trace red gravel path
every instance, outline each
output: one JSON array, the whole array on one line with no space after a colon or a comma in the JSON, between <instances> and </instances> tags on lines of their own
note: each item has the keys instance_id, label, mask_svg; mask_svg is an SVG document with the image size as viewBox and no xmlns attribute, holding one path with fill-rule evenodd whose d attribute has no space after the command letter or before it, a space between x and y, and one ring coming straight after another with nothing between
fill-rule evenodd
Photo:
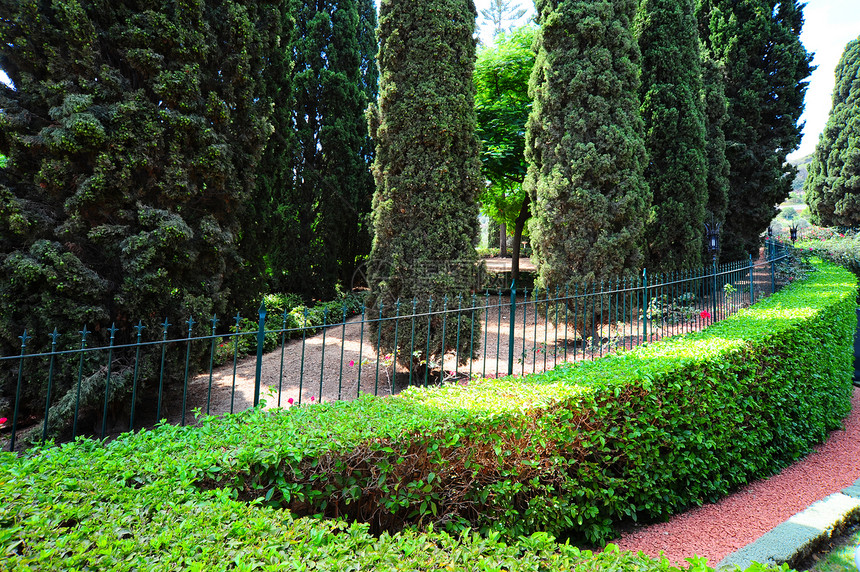
<instances>
[{"instance_id":1,"label":"red gravel path","mask_svg":"<svg viewBox=\"0 0 860 572\"><path fill-rule=\"evenodd\" d=\"M845 430L834 431L826 442L805 458L769 479L755 482L714 504L709 504L675 516L667 522L641 527L612 542L624 550L642 551L650 556L659 556L661 550L672 563L684 563L685 558L695 555L707 558L711 566L715 566L722 558L756 539L775 526L814 503L852 484L860 478L860 389L855 389L852 401L853 409L845 423Z\"/></svg>"}]
</instances>

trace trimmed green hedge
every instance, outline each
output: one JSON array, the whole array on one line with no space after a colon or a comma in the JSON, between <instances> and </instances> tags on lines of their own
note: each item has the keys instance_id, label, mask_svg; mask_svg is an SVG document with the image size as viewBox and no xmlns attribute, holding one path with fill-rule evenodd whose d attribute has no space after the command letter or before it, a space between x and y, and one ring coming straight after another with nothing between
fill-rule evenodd
<instances>
[{"instance_id":1,"label":"trimmed green hedge","mask_svg":"<svg viewBox=\"0 0 860 572\"><path fill-rule=\"evenodd\" d=\"M82 568L128 569L152 558L152 568L188 567L225 568L229 559L245 570L251 561L301 569L297 562L312 560L337 570L356 559L391 558L389 569L445 568L444 562L460 562L451 569L477 569L478 554L486 554L487 569L567 569L562 560L582 558L568 548L554 549L540 531L555 535L567 531L597 541L611 537L613 524L625 518L658 518L720 496L755 477L769 475L806 453L841 423L850 406L856 280L852 273L820 263L811 277L700 333L661 342L616 356L522 379L489 380L471 385L408 391L395 398L370 398L274 411L253 410L233 416L205 419L199 428L163 426L102 444L82 439L74 444L33 450L21 459L4 452L0 458L0 554L16 569ZM408 532L376 539L368 534L414 525L481 528L484 538ZM335 521L297 520L272 507L289 507L296 515L321 514L370 523L348 527ZM499 535L535 545L499 545Z\"/></svg>"}]
</instances>

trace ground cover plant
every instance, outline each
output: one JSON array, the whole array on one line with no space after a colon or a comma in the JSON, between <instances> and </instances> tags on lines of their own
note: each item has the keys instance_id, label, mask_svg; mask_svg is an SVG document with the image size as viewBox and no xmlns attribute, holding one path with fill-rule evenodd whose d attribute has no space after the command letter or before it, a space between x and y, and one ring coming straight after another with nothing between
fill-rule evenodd
<instances>
[{"instance_id":1,"label":"ground cover plant","mask_svg":"<svg viewBox=\"0 0 860 572\"><path fill-rule=\"evenodd\" d=\"M300 569L309 560L336 570L338 563L380 556L408 569L433 558L472 571L483 557L489 569L563 569L582 555L549 545L548 536L564 533L594 542L610 537L614 523L626 518L659 518L716 497L753 478L768 474L802 455L840 424L849 407L856 280L848 271L819 262L817 272L747 310L700 333L656 343L614 357L520 379L510 378L431 389L411 389L395 398L376 398L207 418L196 428L164 425L103 444L85 439L60 447L36 448L20 458L5 452L0 459L0 556L14 569L82 568L129 569L152 557L155 568L188 567L250 569L251 565ZM334 520L292 519L303 515L329 515ZM481 531L483 536L459 535L467 526ZM523 560L520 568L504 564L507 557Z\"/></svg>"}]
</instances>

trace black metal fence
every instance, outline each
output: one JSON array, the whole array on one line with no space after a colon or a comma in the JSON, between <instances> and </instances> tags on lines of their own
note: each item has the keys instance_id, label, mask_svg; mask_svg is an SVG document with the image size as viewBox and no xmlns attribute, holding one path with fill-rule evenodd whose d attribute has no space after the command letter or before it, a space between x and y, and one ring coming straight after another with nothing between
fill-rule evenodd
<instances>
[{"instance_id":1,"label":"black metal fence","mask_svg":"<svg viewBox=\"0 0 860 572\"><path fill-rule=\"evenodd\" d=\"M193 316L180 326L165 320L159 333L147 337L140 322L129 343L115 344L116 326L112 326L107 347L89 347L86 325L74 347L58 348L58 333L45 334L53 340L50 352L28 353L33 333L23 331L19 354L0 357L0 367L18 369L11 421L0 420L8 450L48 438L73 439L80 433L104 437L164 420L185 425L197 415L229 413L259 405L262 399L268 407L284 407L355 398L362 394L389 395L411 385L439 383L470 383L471 379L524 375L547 370L562 362L593 359L668 336L698 330L778 290L783 282L778 268L792 247L776 241L767 241L762 258L652 277L644 271L640 279L585 284L562 291L518 289L514 283L509 290L484 291L435 311L430 303L414 300L402 306L412 311L391 316L371 315L367 308L349 318L346 306L340 316L323 315L323 325L309 326L306 311L298 326L291 326L286 312L280 317L281 327L274 327L264 304L260 309L255 328L243 327L239 315L230 334L216 333L217 317L210 318L211 334L192 336L196 322ZM465 315L482 327L469 338L471 361L451 350L434 361L421 360L421 348L415 350L415 325L434 319L454 321ZM403 333L390 354L376 352L375 326L386 319L399 321ZM45 408L40 420L31 414L18 418L23 388L34 388ZM52 395L61 360L65 365L67 393L60 399ZM126 399L113 399L120 364L127 382ZM93 394L93 382L102 402L81 402L82 384ZM417 355L417 360L399 360L398 351ZM64 415L68 423L55 430L57 416Z\"/></svg>"}]
</instances>

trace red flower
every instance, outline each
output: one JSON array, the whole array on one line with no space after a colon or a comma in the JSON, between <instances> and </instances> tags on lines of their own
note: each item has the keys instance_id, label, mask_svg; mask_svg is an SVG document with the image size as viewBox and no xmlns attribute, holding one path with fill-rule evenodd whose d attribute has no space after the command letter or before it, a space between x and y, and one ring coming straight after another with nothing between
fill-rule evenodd
<instances>
[{"instance_id":1,"label":"red flower","mask_svg":"<svg viewBox=\"0 0 860 572\"><path fill-rule=\"evenodd\" d=\"M1 425L5 424L8 420L7 418L3 417L4 418L0 418L0 425Z\"/></svg>"},{"instance_id":2,"label":"red flower","mask_svg":"<svg viewBox=\"0 0 860 572\"><path fill-rule=\"evenodd\" d=\"M707 319L712 317L712 315L707 311L704 311L700 312L700 317L703 319Z\"/></svg>"},{"instance_id":3,"label":"red flower","mask_svg":"<svg viewBox=\"0 0 860 572\"><path fill-rule=\"evenodd\" d=\"M294 401L294 399L292 398L290 398L287 400L289 405L293 405Z\"/></svg>"},{"instance_id":4,"label":"red flower","mask_svg":"<svg viewBox=\"0 0 860 572\"><path fill-rule=\"evenodd\" d=\"M347 364L351 367L355 366L354 365L354 360L350 360L349 364Z\"/></svg>"}]
</instances>

